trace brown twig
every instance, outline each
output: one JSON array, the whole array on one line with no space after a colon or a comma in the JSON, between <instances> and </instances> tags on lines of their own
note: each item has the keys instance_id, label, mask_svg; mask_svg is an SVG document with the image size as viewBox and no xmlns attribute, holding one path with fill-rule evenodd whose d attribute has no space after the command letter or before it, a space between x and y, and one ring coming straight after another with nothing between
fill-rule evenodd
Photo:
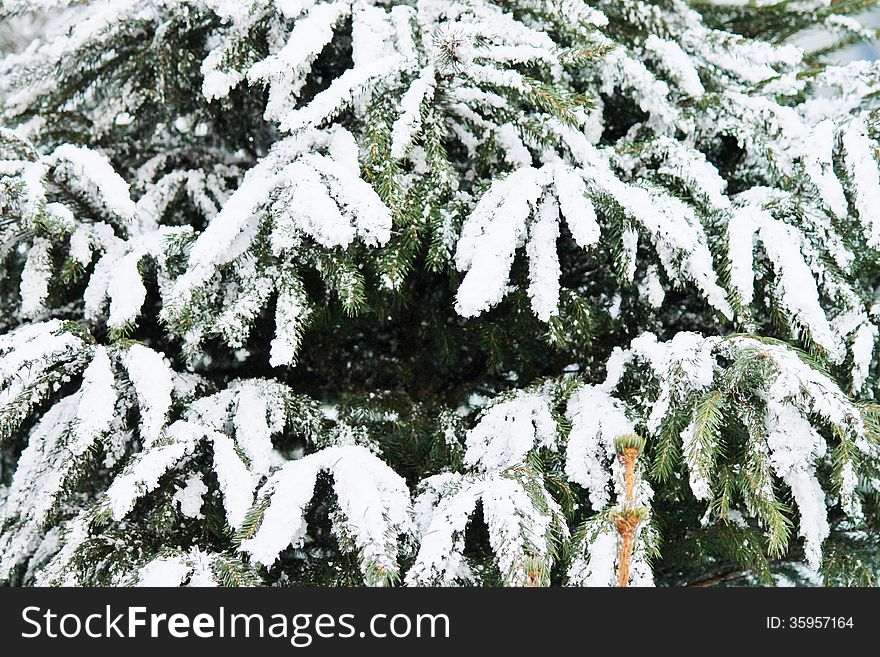
<instances>
[{"instance_id":1,"label":"brown twig","mask_svg":"<svg viewBox=\"0 0 880 657\"><path fill-rule=\"evenodd\" d=\"M615 520L617 530L620 537L618 576L618 586L627 588L629 579L630 563L632 555L635 532L639 523L640 518L634 509L635 465L640 451L637 447L627 446L620 451L619 457L624 469L624 487L625 491L624 510Z\"/></svg>"},{"instance_id":2,"label":"brown twig","mask_svg":"<svg viewBox=\"0 0 880 657\"><path fill-rule=\"evenodd\" d=\"M620 543L618 577L618 587L627 587L629 579L630 562L632 554L635 531L638 525L638 517L633 513L627 513L616 518L616 524L619 535L621 539Z\"/></svg>"}]
</instances>

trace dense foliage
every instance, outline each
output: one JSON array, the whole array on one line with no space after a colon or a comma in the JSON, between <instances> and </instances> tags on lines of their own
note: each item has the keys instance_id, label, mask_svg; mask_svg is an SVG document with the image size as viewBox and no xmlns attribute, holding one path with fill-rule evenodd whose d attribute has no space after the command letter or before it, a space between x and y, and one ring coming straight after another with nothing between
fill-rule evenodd
<instances>
[{"instance_id":1,"label":"dense foliage","mask_svg":"<svg viewBox=\"0 0 880 657\"><path fill-rule=\"evenodd\" d=\"M880 565L880 429L877 290L880 283L880 173L877 156L880 63L833 63L838 49L876 36L853 17L876 3L865 0L596 0L125 0L102 2L8 0L1 5L0 74L0 521L0 581L15 584L203 584L612 585L746 583L874 584ZM822 30L827 45L808 51L792 42L806 29ZM13 36L23 26L37 26L29 44Z\"/></svg>"}]
</instances>

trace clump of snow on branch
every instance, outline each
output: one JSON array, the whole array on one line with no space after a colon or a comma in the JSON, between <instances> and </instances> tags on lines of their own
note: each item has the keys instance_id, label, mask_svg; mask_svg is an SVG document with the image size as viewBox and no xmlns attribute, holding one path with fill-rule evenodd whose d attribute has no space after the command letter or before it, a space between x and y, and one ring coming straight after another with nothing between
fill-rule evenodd
<instances>
[{"instance_id":1,"label":"clump of snow on branch","mask_svg":"<svg viewBox=\"0 0 880 657\"><path fill-rule=\"evenodd\" d=\"M271 476L258 495L258 506L267 502L252 536L241 541L241 549L260 563L270 567L286 547L300 545L307 532L305 510L313 496L318 475L325 470L332 478L341 516L341 524L335 529L351 539L358 550L362 570L369 581L383 581L399 571L397 559L397 538L409 531L409 494L403 479L365 448L353 445L328 448L287 463Z\"/></svg>"}]
</instances>

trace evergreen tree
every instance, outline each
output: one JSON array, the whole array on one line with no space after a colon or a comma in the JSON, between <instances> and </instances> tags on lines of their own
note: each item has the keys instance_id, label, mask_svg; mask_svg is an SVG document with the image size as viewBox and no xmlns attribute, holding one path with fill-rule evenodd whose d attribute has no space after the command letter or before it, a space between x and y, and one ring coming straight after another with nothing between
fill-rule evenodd
<instances>
[{"instance_id":1,"label":"evergreen tree","mask_svg":"<svg viewBox=\"0 0 880 657\"><path fill-rule=\"evenodd\" d=\"M290 585L672 585L724 583L874 584L880 568L880 362L877 358L880 272L880 63L834 63L839 48L876 37L852 17L876 4L868 0L178 0L5 0L0 17L0 243L0 582L27 585ZM807 28L831 35L820 50L793 45Z\"/></svg>"}]
</instances>

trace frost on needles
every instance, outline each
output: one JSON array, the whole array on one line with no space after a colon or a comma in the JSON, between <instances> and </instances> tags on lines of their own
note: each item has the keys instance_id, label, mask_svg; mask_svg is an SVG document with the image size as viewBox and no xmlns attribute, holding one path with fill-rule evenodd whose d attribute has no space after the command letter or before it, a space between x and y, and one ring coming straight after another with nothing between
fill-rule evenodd
<instances>
[{"instance_id":1,"label":"frost on needles","mask_svg":"<svg viewBox=\"0 0 880 657\"><path fill-rule=\"evenodd\" d=\"M0 582L29 585L676 585L713 582L875 584L880 568L880 363L877 358L880 269L880 170L878 164L880 64L841 57L841 47L875 38L856 18L872 1L544 0L217 0L85 2L10 0L0 14ZM806 29L827 35L820 50L798 37Z\"/></svg>"}]
</instances>

